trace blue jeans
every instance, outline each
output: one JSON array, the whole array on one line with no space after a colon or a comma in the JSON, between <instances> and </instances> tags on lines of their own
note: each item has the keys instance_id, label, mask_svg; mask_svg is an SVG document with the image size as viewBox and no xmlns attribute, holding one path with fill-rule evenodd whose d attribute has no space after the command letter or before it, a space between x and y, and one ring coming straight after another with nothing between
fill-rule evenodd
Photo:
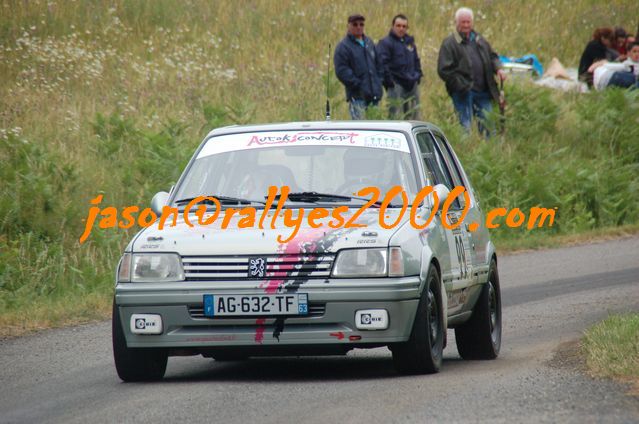
<instances>
[{"instance_id":1,"label":"blue jeans","mask_svg":"<svg viewBox=\"0 0 639 424\"><path fill-rule=\"evenodd\" d=\"M451 97L460 122L467 132L470 132L472 115L476 116L478 120L478 129L486 138L490 137L491 129L486 121L486 112L492 111L492 97L488 91L478 92L472 90L467 93L453 93Z\"/></svg>"},{"instance_id":2,"label":"blue jeans","mask_svg":"<svg viewBox=\"0 0 639 424\"><path fill-rule=\"evenodd\" d=\"M398 83L395 83L394 87L387 89L388 102L389 106L389 115L390 119L409 120L420 120L419 107L420 107L419 92L419 86L416 82L411 90L407 90Z\"/></svg>"},{"instance_id":3,"label":"blue jeans","mask_svg":"<svg viewBox=\"0 0 639 424\"><path fill-rule=\"evenodd\" d=\"M356 120L360 120L364 119L366 109L370 106L377 106L378 101L367 102L366 100L360 99L354 99L354 98L349 101L349 110L351 117L351 119Z\"/></svg>"},{"instance_id":4,"label":"blue jeans","mask_svg":"<svg viewBox=\"0 0 639 424\"><path fill-rule=\"evenodd\" d=\"M639 87L639 83L635 77L634 73L630 72L615 72L611 77L609 81L608 86L613 86L625 88L629 88L631 87L635 89Z\"/></svg>"}]
</instances>

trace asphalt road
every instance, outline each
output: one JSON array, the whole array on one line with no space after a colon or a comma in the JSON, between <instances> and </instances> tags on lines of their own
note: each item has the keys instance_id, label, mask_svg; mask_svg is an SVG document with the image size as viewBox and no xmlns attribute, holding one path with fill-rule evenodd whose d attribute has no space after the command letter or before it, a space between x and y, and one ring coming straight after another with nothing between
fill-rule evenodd
<instances>
[{"instance_id":1,"label":"asphalt road","mask_svg":"<svg viewBox=\"0 0 639 424\"><path fill-rule=\"evenodd\" d=\"M575 344L584 329L613 312L639 311L639 237L589 245L506 256L499 259L503 301L504 332L501 356L495 361L462 361L457 354L451 331L441 373L436 375L403 377L395 375L388 349L358 350L343 357L288 359L256 359L245 362L220 363L200 357L170 358L165 380L159 383L125 384L118 379L112 361L109 323L46 331L39 334L0 342L0 422L204 422L221 423L356 422L377 423L406 422L639 422L639 400L625 395L626 387L609 381L594 380L584 375L575 354Z\"/></svg>"}]
</instances>

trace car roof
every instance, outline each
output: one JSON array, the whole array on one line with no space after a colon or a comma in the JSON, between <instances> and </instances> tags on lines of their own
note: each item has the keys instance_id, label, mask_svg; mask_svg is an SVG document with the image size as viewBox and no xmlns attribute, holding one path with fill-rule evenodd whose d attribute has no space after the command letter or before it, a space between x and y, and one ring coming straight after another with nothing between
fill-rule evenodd
<instances>
[{"instance_id":1,"label":"car roof","mask_svg":"<svg viewBox=\"0 0 639 424\"><path fill-rule=\"evenodd\" d=\"M430 123L418 121L372 121L364 120L354 121L319 121L276 123L247 125L236 125L223 127L215 129L209 132L206 138L213 136L228 134L252 132L273 131L320 130L362 130L385 131L402 131L409 132L416 127L424 127L441 132L436 126Z\"/></svg>"}]
</instances>

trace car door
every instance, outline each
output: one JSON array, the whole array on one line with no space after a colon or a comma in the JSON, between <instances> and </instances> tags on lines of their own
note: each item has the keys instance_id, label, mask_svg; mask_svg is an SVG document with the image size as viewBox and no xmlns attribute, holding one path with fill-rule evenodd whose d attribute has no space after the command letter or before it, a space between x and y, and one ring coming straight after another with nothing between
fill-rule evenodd
<instances>
[{"instance_id":1,"label":"car door","mask_svg":"<svg viewBox=\"0 0 639 424\"><path fill-rule=\"evenodd\" d=\"M463 227L466 232L469 243L468 247L472 261L472 269L475 281L482 275L487 273L489 264L486 261L486 251L488 246L489 236L488 231L484 224L484 216L480 206L477 194L471 185L467 176L463 169L450 144L442 134L435 132L433 133L438 145L451 169L456 185L463 185L468 193L470 202L467 206L467 214L464 220Z\"/></svg>"},{"instance_id":2,"label":"car door","mask_svg":"<svg viewBox=\"0 0 639 424\"><path fill-rule=\"evenodd\" d=\"M480 222L476 202L474 202L473 192L465 177L465 175L461 170L459 163L451 149L450 145L442 134L434 130L432 133L436 141L437 146L443 157L449 171L452 180L455 186L462 186L468 194L468 204L463 196L459 196L460 208L455 213L455 219L461 219L464 209L467 211L461 224L457 229L453 230L463 241L464 251L464 258L468 265L466 268L474 282L474 277L473 272L477 262L475 247L473 240L473 233L470 229L470 223Z\"/></svg>"},{"instance_id":3,"label":"car door","mask_svg":"<svg viewBox=\"0 0 639 424\"><path fill-rule=\"evenodd\" d=\"M472 261L468 233L463 224L455 225L461 218L464 205L462 197L454 199L445 217L442 213L437 214L438 223L445 233L448 247L447 268L442 270L442 278L448 294L448 311L451 316L461 310L466 300L467 295L466 288L473 283ZM442 184L452 190L458 183L444 156L442 149L438 147L435 136L429 131L424 131L416 134L417 139L424 167L426 171L428 180L435 184ZM447 219L453 229L443 228L442 219ZM445 199L440 199L440 211Z\"/></svg>"}]
</instances>

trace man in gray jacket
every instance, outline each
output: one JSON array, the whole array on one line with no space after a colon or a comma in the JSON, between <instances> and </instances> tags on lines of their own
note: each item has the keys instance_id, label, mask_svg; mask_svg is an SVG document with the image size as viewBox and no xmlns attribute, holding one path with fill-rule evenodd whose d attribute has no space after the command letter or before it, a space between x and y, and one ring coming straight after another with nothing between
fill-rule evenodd
<instances>
[{"instance_id":1,"label":"man in gray jacket","mask_svg":"<svg viewBox=\"0 0 639 424\"><path fill-rule=\"evenodd\" d=\"M473 29L473 13L471 9L465 8L459 8L455 14L456 30L442 42L438 59L438 73L441 79L445 81L447 91L451 98L461 124L466 130L470 132L472 115L477 116L479 129L486 137L490 136L490 131L485 123L486 113L492 109L491 101L499 101L499 91L494 76L498 75L502 81L506 78L497 55L486 40Z\"/></svg>"}]
</instances>

